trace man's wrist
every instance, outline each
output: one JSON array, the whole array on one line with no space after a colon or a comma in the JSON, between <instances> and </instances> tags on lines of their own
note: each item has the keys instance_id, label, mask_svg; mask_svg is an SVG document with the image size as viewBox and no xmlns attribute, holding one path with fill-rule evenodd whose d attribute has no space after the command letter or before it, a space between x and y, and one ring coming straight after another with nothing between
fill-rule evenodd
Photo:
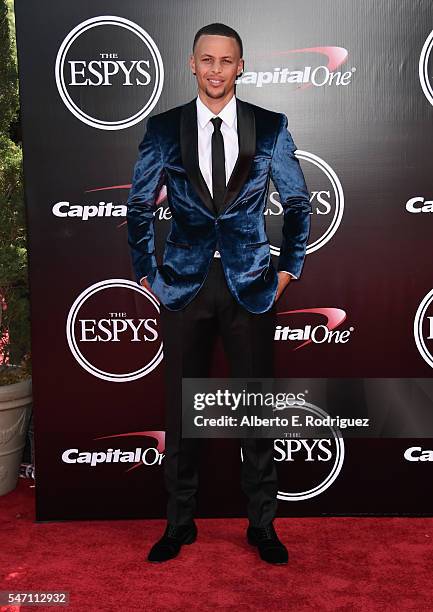
<instances>
[{"instance_id":1,"label":"man's wrist","mask_svg":"<svg viewBox=\"0 0 433 612\"><path fill-rule=\"evenodd\" d=\"M282 270L278 272L282 272L290 276L291 278L292 279L297 280L297 277L290 272L289 272L285 270Z\"/></svg>"}]
</instances>

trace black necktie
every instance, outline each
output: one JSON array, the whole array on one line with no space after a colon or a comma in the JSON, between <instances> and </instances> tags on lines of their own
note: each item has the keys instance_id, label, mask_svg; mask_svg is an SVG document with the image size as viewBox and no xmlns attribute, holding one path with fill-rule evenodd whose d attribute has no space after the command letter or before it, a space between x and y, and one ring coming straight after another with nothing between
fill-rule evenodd
<instances>
[{"instance_id":1,"label":"black necktie","mask_svg":"<svg viewBox=\"0 0 433 612\"><path fill-rule=\"evenodd\" d=\"M219 211L222 205L226 186L225 166L224 143L223 136L220 129L222 121L221 117L215 117L210 120L213 124L214 128L211 141L212 163L212 183L213 199L216 210Z\"/></svg>"}]
</instances>

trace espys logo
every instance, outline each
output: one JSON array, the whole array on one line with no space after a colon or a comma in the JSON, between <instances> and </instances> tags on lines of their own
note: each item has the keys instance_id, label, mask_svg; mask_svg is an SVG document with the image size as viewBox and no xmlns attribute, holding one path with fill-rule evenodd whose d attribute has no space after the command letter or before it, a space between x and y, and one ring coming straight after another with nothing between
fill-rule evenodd
<instances>
[{"instance_id":1,"label":"espys logo","mask_svg":"<svg viewBox=\"0 0 433 612\"><path fill-rule=\"evenodd\" d=\"M417 196L409 199L406 203L405 207L407 212L415 214L420 213L433 213L433 200L425 200L425 198L421 196Z\"/></svg>"},{"instance_id":2,"label":"espys logo","mask_svg":"<svg viewBox=\"0 0 433 612\"><path fill-rule=\"evenodd\" d=\"M162 342L159 338L158 327L159 304L154 295L133 281L122 279L109 279L92 285L83 291L72 304L67 318L66 333L69 347L77 362L89 373L104 380L115 382L127 382L145 376L154 370L163 359L163 349Z\"/></svg>"},{"instance_id":3,"label":"espys logo","mask_svg":"<svg viewBox=\"0 0 433 612\"><path fill-rule=\"evenodd\" d=\"M165 441L165 431L145 431L143 432L135 432L96 437L95 440L99 440L117 438L124 438L141 436L156 440L157 446L151 446L146 448L136 447L132 450L127 451L119 449L109 448L102 450L79 451L77 448L71 448L62 452L62 462L70 464L86 464L93 467L103 464L128 463L133 463L133 465L124 471L127 472L133 470L143 465L147 466L160 465L164 459Z\"/></svg>"},{"instance_id":4,"label":"espys logo","mask_svg":"<svg viewBox=\"0 0 433 612\"><path fill-rule=\"evenodd\" d=\"M345 453L345 447L343 438L339 428L331 425L322 425L320 429L322 434L320 438L296 439L279 439L274 442L275 453L274 458L277 462L286 463L291 466L284 472L280 470L279 481L280 487L286 479L290 490L278 490L277 498L283 501L299 501L309 499L322 493L330 487L339 475L343 465ZM329 416L324 410L306 401L302 406L298 406L300 416L310 415L314 418L326 421ZM291 413L294 407L290 407Z\"/></svg>"},{"instance_id":5,"label":"espys logo","mask_svg":"<svg viewBox=\"0 0 433 612\"><path fill-rule=\"evenodd\" d=\"M339 228L344 212L344 192L338 176L331 166L317 155L301 150L296 150L295 155L301 161L309 162L307 168L303 169L307 178L307 184L317 186L310 192L310 198L313 218L307 252L309 254L320 249L331 240ZM276 191L270 191L266 213L266 226L271 245L271 254L279 257L281 248L273 245L280 244L283 219L283 209Z\"/></svg>"},{"instance_id":6,"label":"espys logo","mask_svg":"<svg viewBox=\"0 0 433 612\"><path fill-rule=\"evenodd\" d=\"M157 46L149 34L142 28L130 20L116 16L97 16L82 22L70 31L60 46L55 63L55 78L58 91L62 100L71 113L81 121L95 128L105 130L118 130L127 128L139 122L149 114L155 106L162 92L164 77L163 62Z\"/></svg>"},{"instance_id":7,"label":"espys logo","mask_svg":"<svg viewBox=\"0 0 433 612\"><path fill-rule=\"evenodd\" d=\"M431 55L433 44L433 30L428 36L424 44L420 55L419 66L419 77L421 86L425 96L432 106L433 104L433 95L432 78L433 72Z\"/></svg>"},{"instance_id":8,"label":"espys logo","mask_svg":"<svg viewBox=\"0 0 433 612\"><path fill-rule=\"evenodd\" d=\"M243 85L252 85L258 88L273 85L283 85L287 87L294 84L297 89L305 89L312 86L316 87L331 86L348 86L351 82L356 66L346 71L336 70L348 60L348 52L345 48L333 46L295 49L267 54L261 58L257 57L255 61L255 67L261 69L244 73L235 83ZM280 67L287 61L287 55L299 66L299 56L309 58L302 68L291 66ZM269 69L269 56L277 57L279 66ZM326 64L323 63L323 57L326 57Z\"/></svg>"},{"instance_id":9,"label":"espys logo","mask_svg":"<svg viewBox=\"0 0 433 612\"><path fill-rule=\"evenodd\" d=\"M284 317L288 316L291 320L295 314L295 319L307 321L302 326L294 324L284 326L282 325L277 325L275 331L274 340L278 341L293 342L302 342L293 349L297 350L310 344L344 344L349 341L351 334L354 330L352 326L345 330L338 329L346 319L346 312L338 308L310 308L308 309L302 309L277 312L278 316ZM326 322L319 322L324 318Z\"/></svg>"},{"instance_id":10,"label":"espys logo","mask_svg":"<svg viewBox=\"0 0 433 612\"><path fill-rule=\"evenodd\" d=\"M422 300L416 312L413 329L415 342L419 352L426 363L433 368L433 289Z\"/></svg>"}]
</instances>

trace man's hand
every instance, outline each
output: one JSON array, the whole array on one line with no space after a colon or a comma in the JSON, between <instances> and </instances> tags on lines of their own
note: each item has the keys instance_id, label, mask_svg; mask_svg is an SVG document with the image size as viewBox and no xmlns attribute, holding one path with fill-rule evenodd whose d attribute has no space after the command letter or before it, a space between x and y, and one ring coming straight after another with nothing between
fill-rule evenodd
<instances>
[{"instance_id":1,"label":"man's hand","mask_svg":"<svg viewBox=\"0 0 433 612\"><path fill-rule=\"evenodd\" d=\"M141 281L141 285L148 290L151 291L150 285L145 277Z\"/></svg>"},{"instance_id":2,"label":"man's hand","mask_svg":"<svg viewBox=\"0 0 433 612\"><path fill-rule=\"evenodd\" d=\"M140 282L142 286L146 289L159 300L159 299L156 295L152 290L150 285L146 278L142 278Z\"/></svg>"},{"instance_id":3,"label":"man's hand","mask_svg":"<svg viewBox=\"0 0 433 612\"><path fill-rule=\"evenodd\" d=\"M274 303L277 302L277 301L289 283L292 277L287 273L285 272L278 272L278 285Z\"/></svg>"}]
</instances>

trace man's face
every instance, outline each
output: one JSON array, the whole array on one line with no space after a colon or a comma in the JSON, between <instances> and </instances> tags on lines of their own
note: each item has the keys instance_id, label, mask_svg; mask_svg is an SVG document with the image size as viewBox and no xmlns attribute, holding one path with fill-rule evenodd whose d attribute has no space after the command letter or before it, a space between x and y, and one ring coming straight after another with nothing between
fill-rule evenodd
<instances>
[{"instance_id":1,"label":"man's face","mask_svg":"<svg viewBox=\"0 0 433 612\"><path fill-rule=\"evenodd\" d=\"M211 98L218 99L227 96L230 92L234 92L234 86L237 75L243 70L243 60L240 56L240 49L238 44L235 39L230 37L217 35L201 35L198 40L193 54L190 58L190 64L192 71L196 75L199 91Z\"/></svg>"}]
</instances>

